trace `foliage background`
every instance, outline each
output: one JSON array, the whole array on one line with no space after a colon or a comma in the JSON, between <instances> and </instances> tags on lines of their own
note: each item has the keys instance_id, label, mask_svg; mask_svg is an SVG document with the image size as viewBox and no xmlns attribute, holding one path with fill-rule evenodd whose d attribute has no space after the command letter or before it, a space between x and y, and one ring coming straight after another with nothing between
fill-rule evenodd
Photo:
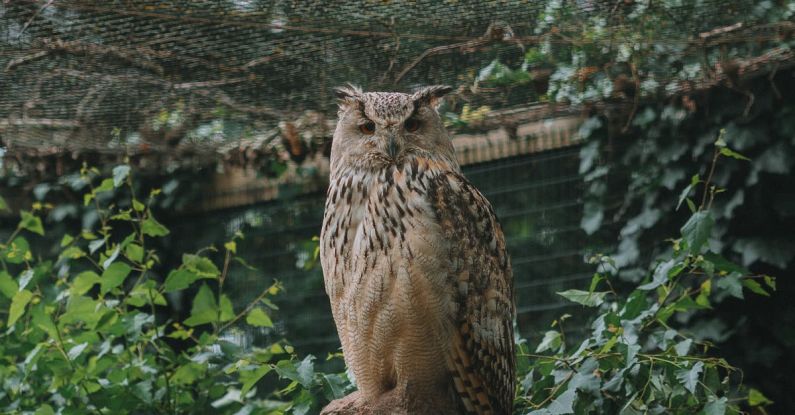
<instances>
[{"instance_id":1,"label":"foliage background","mask_svg":"<svg viewBox=\"0 0 795 415\"><path fill-rule=\"evenodd\" d=\"M563 312L577 315L566 323L570 341L588 335L591 313L563 309L554 292L586 284L592 268L580 259L595 253L610 253L619 266L619 291L640 280L658 257L671 254L665 239L676 235L688 211L671 209L695 172L706 178L714 139L723 128L728 146L752 159L751 163L728 163L716 172L714 184L734 191L715 199L713 250L759 274L779 275L779 293L770 298L714 299L715 313L683 316L677 323L697 340L714 342L713 352L744 370L746 383L765 392L780 413L793 412L792 384L793 310L788 301L795 248L792 241L793 196L790 184L794 141L791 51L795 6L792 1L660 1L592 2L588 1L415 3L227 2L115 2L102 7L83 1L20 1L1 4L0 102L3 175L0 192L15 209L3 219L4 236L14 231L18 210L37 200L55 204L46 214L46 237L30 239L35 252L54 254L63 234L99 226L97 212L81 203L85 185L78 172L84 160L108 173L128 156L142 189L162 188L162 195L153 201L153 213L173 233L152 241L162 260L161 280L181 264L181 254L230 240L239 229L250 236L241 249L263 272L233 269L228 288L237 307L254 298L264 272L280 278L286 287L271 330L247 330L243 344L270 344L285 337L298 343L320 332L327 342L302 344L300 351L321 357L336 348L332 326L318 323L324 309L301 313L307 302L324 306L319 271L310 267L322 195L303 194L300 185L284 186L281 201L208 214L194 210L208 190L207 177L242 166L268 180L288 175L322 182L313 161L322 159L329 133L307 108L333 122L334 106L329 87L352 80L369 88L406 89L416 84L450 83L458 90L442 109L454 132L479 132L497 125L509 131L515 126L505 112L555 104L553 114L576 114L587 118L580 131L589 141L581 148L474 167L467 172L495 204L511 241L522 305L533 311L520 318L520 329L533 346L543 340L547 323ZM183 319L189 316L196 290L175 294L165 315ZM286 123L297 127L301 141L294 147ZM124 196L114 190L100 195L108 203ZM330 370L341 370L339 359L325 366ZM50 120L50 124L24 124L32 120ZM207 254L219 263L221 254Z\"/></svg>"}]
</instances>

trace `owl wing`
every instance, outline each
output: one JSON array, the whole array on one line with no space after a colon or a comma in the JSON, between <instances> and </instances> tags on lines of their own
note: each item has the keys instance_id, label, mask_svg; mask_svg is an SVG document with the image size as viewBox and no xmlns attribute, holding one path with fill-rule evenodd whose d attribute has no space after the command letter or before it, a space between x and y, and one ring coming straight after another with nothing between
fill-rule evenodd
<instances>
[{"instance_id":1,"label":"owl wing","mask_svg":"<svg viewBox=\"0 0 795 415\"><path fill-rule=\"evenodd\" d=\"M515 314L511 268L502 231L490 204L482 194L459 173L446 173L436 177L430 191L430 201L445 238L450 244L451 271L449 281L453 288L457 308L454 320L453 340L448 351L447 363L453 377L455 390L464 409L471 414L487 414L498 415L511 414L515 382L515 361L512 322Z\"/></svg>"}]
</instances>

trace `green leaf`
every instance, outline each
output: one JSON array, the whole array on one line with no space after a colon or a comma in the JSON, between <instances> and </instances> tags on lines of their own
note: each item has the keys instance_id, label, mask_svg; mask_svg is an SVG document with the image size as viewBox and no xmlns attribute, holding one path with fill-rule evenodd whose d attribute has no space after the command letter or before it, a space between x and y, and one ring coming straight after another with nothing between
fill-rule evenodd
<instances>
[{"instance_id":1,"label":"green leaf","mask_svg":"<svg viewBox=\"0 0 795 415\"><path fill-rule=\"evenodd\" d=\"M217 322L218 316L218 307L216 303L215 297L207 284L203 284L194 298L190 317L183 322L190 327L204 324Z\"/></svg>"},{"instance_id":2,"label":"green leaf","mask_svg":"<svg viewBox=\"0 0 795 415\"><path fill-rule=\"evenodd\" d=\"M84 271L76 276L70 287L70 292L74 295L82 295L89 291L93 286L93 285L101 282L100 276L96 273L92 271Z\"/></svg>"},{"instance_id":3,"label":"green leaf","mask_svg":"<svg viewBox=\"0 0 795 415\"><path fill-rule=\"evenodd\" d=\"M29 249L29 245L26 239L22 236L18 236L0 253L5 261L12 264L19 264L30 258L31 256Z\"/></svg>"},{"instance_id":4,"label":"green leaf","mask_svg":"<svg viewBox=\"0 0 795 415\"><path fill-rule=\"evenodd\" d=\"M101 317L99 302L88 297L82 296L71 296L67 305L66 311L61 317L59 323L63 323L68 324L82 321L91 327L98 322Z\"/></svg>"},{"instance_id":5,"label":"green leaf","mask_svg":"<svg viewBox=\"0 0 795 415\"><path fill-rule=\"evenodd\" d=\"M748 402L750 406L762 406L774 403L758 390L754 388L750 388L748 398Z\"/></svg>"},{"instance_id":6,"label":"green leaf","mask_svg":"<svg viewBox=\"0 0 795 415\"><path fill-rule=\"evenodd\" d=\"M220 314L220 321L224 322L232 320L235 316L233 308L232 303L228 296L224 294L221 294L219 302Z\"/></svg>"},{"instance_id":7,"label":"green leaf","mask_svg":"<svg viewBox=\"0 0 795 415\"><path fill-rule=\"evenodd\" d=\"M172 270L169 274L164 283L164 291L167 292L179 291L188 287L195 281L199 279L199 276L195 273L186 269L179 269L177 270Z\"/></svg>"},{"instance_id":8,"label":"green leaf","mask_svg":"<svg viewBox=\"0 0 795 415\"><path fill-rule=\"evenodd\" d=\"M710 235L714 224L714 219L709 211L699 211L694 213L681 229L681 232L684 240L690 253L696 255L700 253L701 249L706 242Z\"/></svg>"},{"instance_id":9,"label":"green leaf","mask_svg":"<svg viewBox=\"0 0 795 415\"><path fill-rule=\"evenodd\" d=\"M153 304L163 306L167 305L167 302L165 298L157 289L156 281L150 280L135 286L125 301L129 304L136 307L140 307L149 304L150 299Z\"/></svg>"},{"instance_id":10,"label":"green leaf","mask_svg":"<svg viewBox=\"0 0 795 415\"><path fill-rule=\"evenodd\" d=\"M59 259L65 259L63 258L73 259L77 259L86 256L86 254L83 250L76 246L71 246L66 249L59 254Z\"/></svg>"},{"instance_id":11,"label":"green leaf","mask_svg":"<svg viewBox=\"0 0 795 415\"><path fill-rule=\"evenodd\" d=\"M246 323L253 326L262 327L273 327L273 324L269 316L260 308L253 308L248 314L246 318Z\"/></svg>"},{"instance_id":12,"label":"green leaf","mask_svg":"<svg viewBox=\"0 0 795 415\"><path fill-rule=\"evenodd\" d=\"M130 266L123 262L116 262L111 264L102 274L100 291L103 295L122 284L131 271L132 270Z\"/></svg>"},{"instance_id":13,"label":"green leaf","mask_svg":"<svg viewBox=\"0 0 795 415\"><path fill-rule=\"evenodd\" d=\"M55 415L55 413L53 409L50 405L46 404L42 404L35 412L34 415Z\"/></svg>"},{"instance_id":14,"label":"green leaf","mask_svg":"<svg viewBox=\"0 0 795 415\"><path fill-rule=\"evenodd\" d=\"M691 368L678 370L675 372L677 378L680 382L691 394L695 394L695 390L698 383L699 377L703 369L704 363L698 360Z\"/></svg>"},{"instance_id":15,"label":"green leaf","mask_svg":"<svg viewBox=\"0 0 795 415\"><path fill-rule=\"evenodd\" d=\"M207 365L191 362L181 366L176 370L171 379L172 382L177 385L189 385L194 383L204 375L207 369Z\"/></svg>"},{"instance_id":16,"label":"green leaf","mask_svg":"<svg viewBox=\"0 0 795 415\"><path fill-rule=\"evenodd\" d=\"M674 345L674 348L678 356L686 356L688 353L692 344L692 339L686 339Z\"/></svg>"},{"instance_id":17,"label":"green leaf","mask_svg":"<svg viewBox=\"0 0 795 415\"><path fill-rule=\"evenodd\" d=\"M733 273L719 278L716 285L717 287L725 290L731 295L739 299L743 299L743 294L742 285L738 274Z\"/></svg>"},{"instance_id":18,"label":"green leaf","mask_svg":"<svg viewBox=\"0 0 795 415\"><path fill-rule=\"evenodd\" d=\"M603 303L605 296L610 292L593 292L593 293L586 291L571 289L561 292L557 292L557 294L569 300L585 306L592 307L597 306Z\"/></svg>"},{"instance_id":19,"label":"green leaf","mask_svg":"<svg viewBox=\"0 0 795 415\"><path fill-rule=\"evenodd\" d=\"M41 220L40 218L27 211L20 211L21 220L17 227L20 229L24 229L29 231L40 235L44 235L44 231Z\"/></svg>"},{"instance_id":20,"label":"green leaf","mask_svg":"<svg viewBox=\"0 0 795 415\"><path fill-rule=\"evenodd\" d=\"M7 324L9 327L14 325L19 318L24 314L25 308L30 301L33 297L33 293L28 290L21 290L16 293L13 298L9 310L9 315Z\"/></svg>"},{"instance_id":21,"label":"green leaf","mask_svg":"<svg viewBox=\"0 0 795 415\"><path fill-rule=\"evenodd\" d=\"M347 381L344 377L338 374L329 374L323 373L320 378L325 398L330 401L344 397Z\"/></svg>"},{"instance_id":22,"label":"green leaf","mask_svg":"<svg viewBox=\"0 0 795 415\"><path fill-rule=\"evenodd\" d=\"M107 178L102 181L99 187L95 188L94 191L95 195L97 193L113 190L114 188L114 180L110 178Z\"/></svg>"},{"instance_id":23,"label":"green leaf","mask_svg":"<svg viewBox=\"0 0 795 415\"><path fill-rule=\"evenodd\" d=\"M113 181L114 187L118 187L122 185L129 174L130 170L130 166L126 165L120 165L113 168Z\"/></svg>"},{"instance_id":24,"label":"green leaf","mask_svg":"<svg viewBox=\"0 0 795 415\"><path fill-rule=\"evenodd\" d=\"M182 258L183 266L187 269L195 273L199 278L215 278L220 275L220 271L210 259L198 255L190 254L183 254Z\"/></svg>"},{"instance_id":25,"label":"green leaf","mask_svg":"<svg viewBox=\"0 0 795 415\"><path fill-rule=\"evenodd\" d=\"M573 414L574 412L573 406L576 395L576 389L570 389L558 396L555 400L551 402L547 408L546 408L551 415L556 415Z\"/></svg>"},{"instance_id":26,"label":"green leaf","mask_svg":"<svg viewBox=\"0 0 795 415\"><path fill-rule=\"evenodd\" d=\"M27 285L28 285L35 275L35 273L33 269L27 269L20 274L19 279L19 289L21 290L27 287Z\"/></svg>"},{"instance_id":27,"label":"green leaf","mask_svg":"<svg viewBox=\"0 0 795 415\"><path fill-rule=\"evenodd\" d=\"M700 182L700 178L698 174L692 176L690 184L683 189L679 196L678 202L675 210L679 210L680 206L687 197L692 190Z\"/></svg>"},{"instance_id":28,"label":"green leaf","mask_svg":"<svg viewBox=\"0 0 795 415\"><path fill-rule=\"evenodd\" d=\"M65 247L70 244L71 244L74 239L71 235L67 234L65 234L62 239L60 243L60 247Z\"/></svg>"},{"instance_id":29,"label":"green leaf","mask_svg":"<svg viewBox=\"0 0 795 415\"><path fill-rule=\"evenodd\" d=\"M142 262L144 254L143 248L139 245L135 243L129 243L125 248L125 256L129 259L134 262Z\"/></svg>"},{"instance_id":30,"label":"green leaf","mask_svg":"<svg viewBox=\"0 0 795 415\"><path fill-rule=\"evenodd\" d=\"M1 195L0 197L0 211L10 211L10 210L5 200Z\"/></svg>"},{"instance_id":31,"label":"green leaf","mask_svg":"<svg viewBox=\"0 0 795 415\"><path fill-rule=\"evenodd\" d=\"M773 277L766 275L763 276L765 284L774 291L776 291L776 279Z\"/></svg>"},{"instance_id":32,"label":"green leaf","mask_svg":"<svg viewBox=\"0 0 795 415\"><path fill-rule=\"evenodd\" d=\"M691 213L695 213L697 210L697 208L694 202L689 198L687 198L686 201L688 205L688 207L691 212Z\"/></svg>"},{"instance_id":33,"label":"green leaf","mask_svg":"<svg viewBox=\"0 0 795 415\"><path fill-rule=\"evenodd\" d=\"M308 389L312 386L312 382L314 377L314 366L313 362L315 358L313 355L307 355L301 362L296 369L298 376L298 380L301 384L303 386Z\"/></svg>"},{"instance_id":34,"label":"green leaf","mask_svg":"<svg viewBox=\"0 0 795 415\"><path fill-rule=\"evenodd\" d=\"M150 218L145 219L141 226L141 230L143 234L150 236L155 237L165 236L169 234L169 230L164 226L157 221L152 217L148 217Z\"/></svg>"},{"instance_id":35,"label":"green leaf","mask_svg":"<svg viewBox=\"0 0 795 415\"><path fill-rule=\"evenodd\" d=\"M541 353L547 350L555 351L560 348L562 341L561 337L560 332L552 330L545 332L544 337L541 342L537 347L535 351L537 353Z\"/></svg>"},{"instance_id":36,"label":"green leaf","mask_svg":"<svg viewBox=\"0 0 795 415\"><path fill-rule=\"evenodd\" d=\"M8 272L0 270L0 292L7 298L11 299L15 296L19 289L18 284Z\"/></svg>"},{"instance_id":37,"label":"green leaf","mask_svg":"<svg viewBox=\"0 0 795 415\"><path fill-rule=\"evenodd\" d=\"M97 239L92 241L88 243L89 252L90 254L94 254L97 250L105 244L105 239Z\"/></svg>"},{"instance_id":38,"label":"green leaf","mask_svg":"<svg viewBox=\"0 0 795 415\"><path fill-rule=\"evenodd\" d=\"M45 332L53 339L58 339L58 332L56 327L50 316L46 314L44 308L40 303L40 305L32 309L32 321L34 325L40 329Z\"/></svg>"},{"instance_id":39,"label":"green leaf","mask_svg":"<svg viewBox=\"0 0 795 415\"><path fill-rule=\"evenodd\" d=\"M644 284L638 287L638 289L643 290L652 290L668 282L671 271L677 263L677 260L671 259L667 261L661 262L656 266L653 274L653 278L651 282Z\"/></svg>"},{"instance_id":40,"label":"green leaf","mask_svg":"<svg viewBox=\"0 0 795 415\"><path fill-rule=\"evenodd\" d=\"M268 365L263 365L252 371L240 371L240 381L242 385L240 393L242 395L246 395L251 388L264 376L271 371L271 367Z\"/></svg>"},{"instance_id":41,"label":"green leaf","mask_svg":"<svg viewBox=\"0 0 795 415\"><path fill-rule=\"evenodd\" d=\"M720 149L720 153L725 156L730 157L741 160L749 161L751 160L747 157L730 149L727 147L723 147Z\"/></svg>"},{"instance_id":42,"label":"green leaf","mask_svg":"<svg viewBox=\"0 0 795 415\"><path fill-rule=\"evenodd\" d=\"M133 199L132 202L132 206L135 211L140 212L144 211L145 209L145 205L136 199Z\"/></svg>"},{"instance_id":43,"label":"green leaf","mask_svg":"<svg viewBox=\"0 0 795 415\"><path fill-rule=\"evenodd\" d=\"M770 294L756 281L752 279L743 279L741 284L749 290L756 294L766 296L770 296Z\"/></svg>"},{"instance_id":44,"label":"green leaf","mask_svg":"<svg viewBox=\"0 0 795 415\"><path fill-rule=\"evenodd\" d=\"M711 397L709 401L704 407L703 414L706 415L725 415L728 401L726 397L722 397L718 399Z\"/></svg>"}]
</instances>

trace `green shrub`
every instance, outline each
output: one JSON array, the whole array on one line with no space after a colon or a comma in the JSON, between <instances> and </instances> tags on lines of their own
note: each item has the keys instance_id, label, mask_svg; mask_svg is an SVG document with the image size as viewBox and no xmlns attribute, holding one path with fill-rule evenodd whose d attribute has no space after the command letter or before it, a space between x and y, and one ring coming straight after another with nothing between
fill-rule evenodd
<instances>
[{"instance_id":1,"label":"green shrub","mask_svg":"<svg viewBox=\"0 0 795 415\"><path fill-rule=\"evenodd\" d=\"M326 401L344 395L347 382L344 375L315 374L312 355L299 359L289 344L283 340L263 347L243 348L235 340L243 323L266 331L273 327L268 311L275 307L270 299L282 290L278 281L267 287L249 304L236 308L223 290L230 266L249 266L235 252L244 235L240 234L223 244L221 264L213 261L214 247L182 256L181 266L165 270L153 242L170 231L155 218L149 206L160 190L153 190L145 200L134 194L129 166L114 167L112 177L102 179L96 169L82 168L81 177L90 187L83 200L86 206L94 206L99 218L99 227L62 235L57 253L34 252L35 238L45 232L40 216L49 206L36 203L31 211L22 211L18 227L0 247L0 295L6 329L0 343L0 412L48 414L122 413L316 413ZM173 318L178 292L193 296L189 315L183 319ZM103 202L110 191L129 195L128 209Z\"/></svg>"},{"instance_id":2,"label":"green shrub","mask_svg":"<svg viewBox=\"0 0 795 415\"><path fill-rule=\"evenodd\" d=\"M722 358L711 355L711 343L697 340L697 334L676 328L695 314L711 308L711 301L729 296L743 298L745 291L765 296L775 289L775 279L766 275L754 275L711 250L707 244L715 223L711 209L715 195L727 191L714 185L711 180L718 158L725 157L748 160L727 147L721 136L717 141L709 177L693 176L690 185L682 191L678 201L680 206L688 206L692 215L682 227L680 237L670 240L671 250L653 265L645 280L626 294L613 288L613 280L618 271L615 262L608 256L594 256L590 261L598 266L588 290L568 290L557 294L589 308L595 314L590 333L572 350L567 347L563 324L569 316L565 315L552 324L553 330L547 331L539 345L533 348L523 341L519 342L519 374L518 413L536 415L604 413L609 414L693 414L716 415L740 413L741 406L754 407L760 413L766 413L764 406L770 402L760 391L742 389L740 371ZM699 197L690 198L700 188Z\"/></svg>"}]
</instances>

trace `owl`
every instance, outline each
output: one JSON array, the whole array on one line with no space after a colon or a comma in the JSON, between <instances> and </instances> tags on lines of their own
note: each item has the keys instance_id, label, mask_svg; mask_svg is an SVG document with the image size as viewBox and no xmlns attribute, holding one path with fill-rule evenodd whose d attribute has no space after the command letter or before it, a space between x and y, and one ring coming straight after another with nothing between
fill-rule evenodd
<instances>
[{"instance_id":1,"label":"owl","mask_svg":"<svg viewBox=\"0 0 795 415\"><path fill-rule=\"evenodd\" d=\"M330 179L320 240L320 255L326 289L348 369L353 373L359 391L328 404L323 414L511 414L515 383L515 364L512 322L515 314L512 274L503 234L490 203L462 174L450 139L437 112L437 103L452 88L444 86L429 86L412 93L366 92L351 86L338 89L339 113L330 156Z\"/></svg>"}]
</instances>

